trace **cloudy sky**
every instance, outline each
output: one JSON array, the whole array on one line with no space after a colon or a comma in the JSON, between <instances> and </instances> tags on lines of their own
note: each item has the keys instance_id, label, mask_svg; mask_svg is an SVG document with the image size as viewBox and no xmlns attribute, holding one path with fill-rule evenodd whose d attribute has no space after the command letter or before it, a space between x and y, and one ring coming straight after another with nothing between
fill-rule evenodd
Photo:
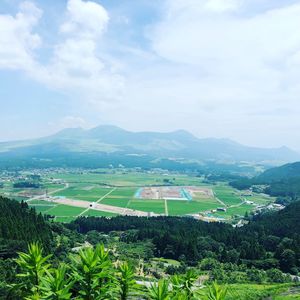
<instances>
[{"instance_id":1,"label":"cloudy sky","mask_svg":"<svg viewBox=\"0 0 300 300\"><path fill-rule=\"evenodd\" d=\"M211 137L230 138L248 145L269 147L286 145L300 151L300 0L150 0L36 0L30 1L0 0L0 141L36 137L50 134L66 127L90 127L102 124L113 124L132 131L150 130L157 131L188 130L199 137Z\"/></svg>"}]
</instances>

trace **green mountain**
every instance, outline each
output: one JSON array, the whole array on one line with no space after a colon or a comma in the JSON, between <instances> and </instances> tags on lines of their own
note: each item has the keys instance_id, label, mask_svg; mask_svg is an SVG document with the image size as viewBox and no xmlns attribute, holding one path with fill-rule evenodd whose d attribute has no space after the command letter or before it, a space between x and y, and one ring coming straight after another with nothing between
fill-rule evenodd
<instances>
[{"instance_id":1,"label":"green mountain","mask_svg":"<svg viewBox=\"0 0 300 300\"><path fill-rule=\"evenodd\" d=\"M300 162L295 162L297 163L292 163L286 164L282 166L273 168L267 170L259 176L258 175L258 179L264 182L268 183L293 179L298 178L300 181Z\"/></svg>"},{"instance_id":2,"label":"green mountain","mask_svg":"<svg viewBox=\"0 0 300 300\"><path fill-rule=\"evenodd\" d=\"M48 137L32 140L12 142L0 143L0 158L12 159L16 158L33 158L46 160L57 159L57 156L63 157L64 156L74 160L84 159L89 155L102 155L102 159L106 158L108 162L114 163L113 158L119 156L126 157L125 161L114 159L120 163L130 161L129 156L134 157L148 157L148 162L158 158L173 159L175 158L180 159L202 161L207 160L233 162L245 161L254 162L266 162L281 163L294 161L300 158L299 154L285 147L270 149L265 149L245 146L227 139L217 139L213 138L199 139L186 131L182 130L167 133L151 132L130 132L114 126L100 126L87 130L76 128L66 129Z\"/></svg>"},{"instance_id":3,"label":"green mountain","mask_svg":"<svg viewBox=\"0 0 300 300\"><path fill-rule=\"evenodd\" d=\"M256 177L252 178L241 177L235 180L230 183L233 187L240 189L247 189L254 185L265 185L264 191L268 194L272 196L278 197L276 202L283 204L287 204L295 201L300 200L300 162L286 164L282 166L269 169L264 172Z\"/></svg>"}]
</instances>

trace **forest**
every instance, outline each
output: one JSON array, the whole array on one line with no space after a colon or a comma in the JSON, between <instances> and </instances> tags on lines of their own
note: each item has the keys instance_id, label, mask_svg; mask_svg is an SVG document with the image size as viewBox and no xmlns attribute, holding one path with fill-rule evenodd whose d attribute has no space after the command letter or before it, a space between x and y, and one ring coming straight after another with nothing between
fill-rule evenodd
<instances>
[{"instance_id":1,"label":"forest","mask_svg":"<svg viewBox=\"0 0 300 300\"><path fill-rule=\"evenodd\" d=\"M300 202L295 202L280 212L262 215L248 220L249 224L241 228L235 228L227 224L199 222L191 218L165 217L148 218L142 217L82 217L69 224L56 223L29 208L26 203L0 198L0 236L1 240L0 263L0 298L7 299L227 299L239 299L231 296L245 285L263 284L268 286L259 294L256 287L252 299L257 299L279 290L290 287L299 272L300 232L298 217L300 213ZM205 278L204 289L199 289L199 278ZM155 298L161 291L165 291L165 298ZM213 298L219 293L224 293L223 298ZM87 296L87 283L92 294ZM146 280L149 284L135 285ZM125 298L120 294L129 292ZM38 266L39 270L32 271ZM92 281L86 283L87 278ZM104 264L103 257L107 259ZM243 296L243 291L238 292Z\"/></svg>"}]
</instances>

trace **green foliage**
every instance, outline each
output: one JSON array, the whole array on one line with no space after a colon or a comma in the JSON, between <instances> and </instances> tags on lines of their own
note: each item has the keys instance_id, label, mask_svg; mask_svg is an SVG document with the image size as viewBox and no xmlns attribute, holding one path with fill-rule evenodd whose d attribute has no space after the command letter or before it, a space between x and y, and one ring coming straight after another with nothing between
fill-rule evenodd
<instances>
[{"instance_id":1,"label":"green foliage","mask_svg":"<svg viewBox=\"0 0 300 300\"><path fill-rule=\"evenodd\" d=\"M72 294L70 290L74 283L69 276L66 275L67 270L67 266L63 264L56 269L46 270L46 276L42 277L42 289L44 293L44 299L51 300L65 300L70 299Z\"/></svg>"},{"instance_id":2,"label":"green foliage","mask_svg":"<svg viewBox=\"0 0 300 300\"><path fill-rule=\"evenodd\" d=\"M83 299L91 300L92 299L108 299L112 295L116 288L116 284L114 281L111 262L109 258L109 253L105 250L103 245L98 245L95 249L89 248L80 251L78 255L72 256L73 276L76 280L78 284L79 288L79 294L82 295Z\"/></svg>"},{"instance_id":3,"label":"green foliage","mask_svg":"<svg viewBox=\"0 0 300 300\"><path fill-rule=\"evenodd\" d=\"M168 300L172 298L170 298L169 287L169 282L163 278L156 283L151 284L149 288L148 289L148 293L149 299L154 300Z\"/></svg>"},{"instance_id":4,"label":"green foliage","mask_svg":"<svg viewBox=\"0 0 300 300\"><path fill-rule=\"evenodd\" d=\"M42 244L45 249L48 250L51 243L52 234L51 233L50 227L45 221L42 215L36 214L35 210L28 207L27 203L23 202L20 203L0 196L0 257L7 258L14 257L18 251L24 251L29 242L38 241Z\"/></svg>"},{"instance_id":5,"label":"green foliage","mask_svg":"<svg viewBox=\"0 0 300 300\"><path fill-rule=\"evenodd\" d=\"M43 258L43 250L41 246L37 243L33 243L28 246L28 253L19 253L19 257L16 261L22 271L17 276L23 278L23 283L18 286L20 288L24 291L25 295L28 293L39 294L42 279L50 265L46 263L52 255L49 255Z\"/></svg>"},{"instance_id":6,"label":"green foliage","mask_svg":"<svg viewBox=\"0 0 300 300\"><path fill-rule=\"evenodd\" d=\"M127 300L129 295L130 289L136 287L136 283L134 277L134 268L131 266L126 262L119 264L118 270L119 274L118 273L119 293L120 300Z\"/></svg>"},{"instance_id":7,"label":"green foliage","mask_svg":"<svg viewBox=\"0 0 300 300\"><path fill-rule=\"evenodd\" d=\"M209 287L209 291L207 297L208 300L224 300L226 296L228 290L227 287L221 286L216 282L215 282L210 286Z\"/></svg>"}]
</instances>

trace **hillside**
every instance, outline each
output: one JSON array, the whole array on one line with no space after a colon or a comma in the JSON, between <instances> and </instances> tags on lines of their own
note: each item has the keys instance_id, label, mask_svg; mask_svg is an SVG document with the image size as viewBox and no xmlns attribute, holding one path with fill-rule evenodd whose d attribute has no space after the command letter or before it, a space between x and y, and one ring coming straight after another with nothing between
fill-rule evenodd
<instances>
[{"instance_id":1,"label":"hillside","mask_svg":"<svg viewBox=\"0 0 300 300\"><path fill-rule=\"evenodd\" d=\"M49 246L51 238L51 232L50 228L44 220L43 215L37 215L34 209L30 209L26 203L19 203L16 201L5 198L0 196L0 259L16 255L16 251L24 250L27 246L27 242L40 241L45 247Z\"/></svg>"},{"instance_id":2,"label":"hillside","mask_svg":"<svg viewBox=\"0 0 300 300\"><path fill-rule=\"evenodd\" d=\"M274 163L295 161L300 158L299 154L285 147L270 149L265 149L245 146L227 139L217 139L213 138L199 139L186 131L182 130L167 133L149 132L130 132L114 126L101 126L88 130L77 128L63 130L54 135L48 137L32 140L25 141L0 143L0 160L13 161L14 159L29 160L34 158L37 160L47 160L56 161L58 157L68 158L59 162L67 164L69 159L76 161L83 159L93 160L93 159L105 161L105 164L126 163L138 166L143 161L147 161L150 165L156 158L172 158L201 161L209 160L235 162L243 161L256 162L274 162ZM124 159L118 159L121 155ZM19 161L20 166L23 163Z\"/></svg>"},{"instance_id":3,"label":"hillside","mask_svg":"<svg viewBox=\"0 0 300 300\"><path fill-rule=\"evenodd\" d=\"M285 164L285 165L278 167L272 168L267 170L259 176L257 178L258 180L263 182L268 183L279 181L281 181L299 178L300 180L300 162L296 162L296 163Z\"/></svg>"},{"instance_id":4,"label":"hillside","mask_svg":"<svg viewBox=\"0 0 300 300\"><path fill-rule=\"evenodd\" d=\"M252 178L241 177L230 182L230 185L236 188L241 190L250 188L256 185L264 185L264 192L272 196L278 197L276 203L284 204L284 205L297 200L300 200L300 162L295 162L297 163L286 164L282 166L269 169L264 172L256 177Z\"/></svg>"},{"instance_id":5,"label":"hillside","mask_svg":"<svg viewBox=\"0 0 300 300\"><path fill-rule=\"evenodd\" d=\"M295 234L300 232L300 218L299 220L300 212L300 201L296 201L287 206L284 210L279 211L279 212L256 216L253 224L251 224L255 226L253 227L259 226L263 226L266 234L268 234L280 237L287 237L292 238Z\"/></svg>"},{"instance_id":6,"label":"hillside","mask_svg":"<svg viewBox=\"0 0 300 300\"><path fill-rule=\"evenodd\" d=\"M4 256L0 261L0 299L37 299L37 295L42 299L75 299L84 295L93 295L83 299L157 299L155 282L166 285L164 299L219 299L225 300L240 299L264 299L269 296L283 293L288 294L293 290L292 277L286 273L298 275L300 267L299 253L300 241L297 233L300 229L299 225L300 202L296 202L280 212L264 215L256 218L250 224L240 228L234 228L228 224L206 223L189 218L169 217L148 218L142 217L116 217L112 218L98 217L81 217L67 226L59 223L48 224L25 205L1 197L1 211L0 219L3 238L12 241L16 239L23 242L40 241L46 249L49 244L52 256L47 258L38 244L31 245L26 253L21 253L16 261ZM210 298L209 294L213 285L209 278L218 281L220 290L224 286L230 287L226 297L218 298ZM200 290L190 297L186 297L187 292ZM205 280L205 286L197 284L200 278ZM14 285L18 288L11 291L9 286ZM10 249L11 256L15 255L15 249ZM122 296L122 291L126 291L126 296ZM189 290L184 282L188 282Z\"/></svg>"}]
</instances>

